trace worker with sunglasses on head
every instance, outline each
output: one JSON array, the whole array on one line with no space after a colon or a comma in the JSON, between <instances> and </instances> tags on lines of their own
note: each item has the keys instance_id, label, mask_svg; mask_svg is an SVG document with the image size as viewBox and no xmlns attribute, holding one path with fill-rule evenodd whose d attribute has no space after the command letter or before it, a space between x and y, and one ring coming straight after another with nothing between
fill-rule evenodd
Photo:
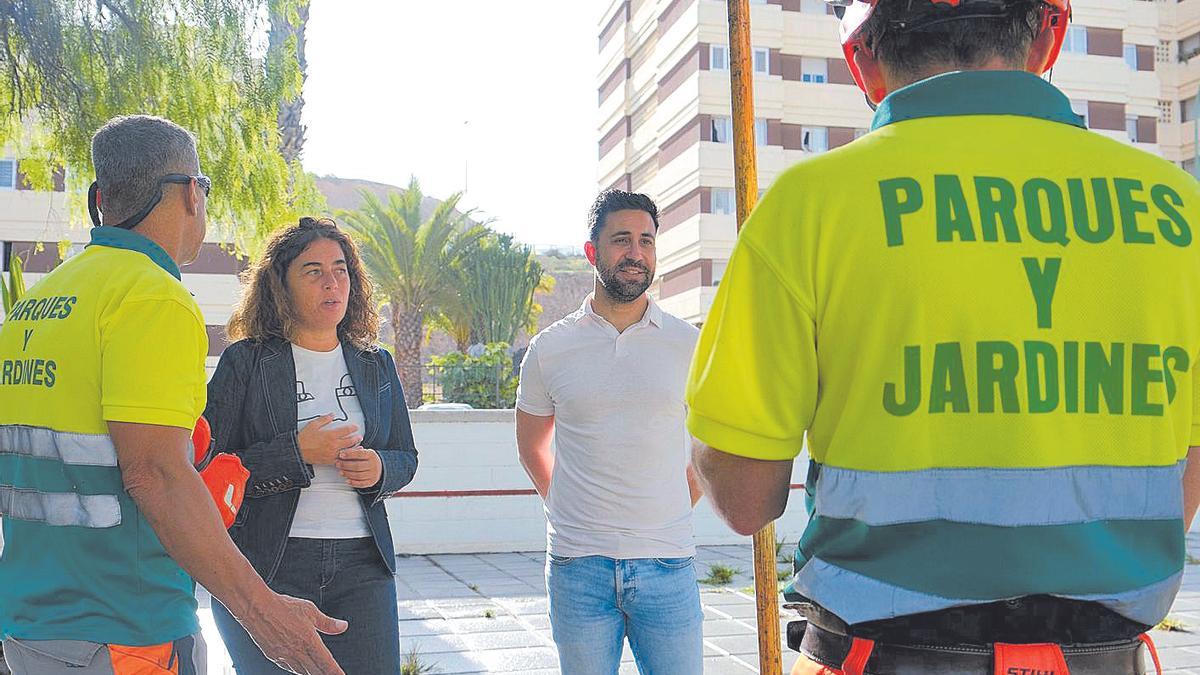
<instances>
[{"instance_id":1,"label":"worker with sunglasses on head","mask_svg":"<svg viewBox=\"0 0 1200 675\"><path fill-rule=\"evenodd\" d=\"M0 560L0 625L5 657L15 675L104 675L204 674L205 646L198 630L193 578L219 598L274 661L293 672L343 675L317 634L346 631L346 623L322 615L312 603L271 592L226 534L212 498L194 467L190 433L205 407L207 336L201 312L180 279L179 266L194 260L204 240L208 179L201 175L194 137L178 125L157 117L133 116L112 119L93 136L92 151L97 178L88 195L94 225L89 246L34 285L0 325L0 515L3 519L4 548Z\"/></svg>"},{"instance_id":2,"label":"worker with sunglasses on head","mask_svg":"<svg viewBox=\"0 0 1200 675\"><path fill-rule=\"evenodd\" d=\"M798 546L787 598L808 620L789 627L789 644L803 653L794 674L1125 675L1144 672L1154 650L1145 633L1168 613L1183 576L1186 530L1200 502L1200 310L1200 249L1193 234L1200 221L1200 184L1180 169L1124 142L1088 131L1059 89L1040 77L1055 63L1070 19L1070 0L837 0L844 52L855 79L877 110L870 134L846 146L800 163L777 179L742 229L699 340L688 395L695 466L716 509L739 533L752 533L784 512L794 460L806 443L812 459L805 484L810 520Z\"/></svg>"}]
</instances>

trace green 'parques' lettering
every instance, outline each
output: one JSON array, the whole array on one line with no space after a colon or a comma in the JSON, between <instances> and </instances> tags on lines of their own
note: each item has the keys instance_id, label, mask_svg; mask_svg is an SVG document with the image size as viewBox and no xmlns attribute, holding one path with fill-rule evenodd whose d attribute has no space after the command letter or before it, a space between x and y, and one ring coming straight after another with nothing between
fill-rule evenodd
<instances>
[{"instance_id":1,"label":"green 'parques' lettering","mask_svg":"<svg viewBox=\"0 0 1200 675\"><path fill-rule=\"evenodd\" d=\"M1070 178L1060 181L1042 177L1031 178L1018 185L1002 177L937 175L925 183L913 177L896 177L879 181L880 200L887 247L903 246L914 235L922 241L975 243L986 242L1020 243L1025 237L1043 243L1067 247L1073 240L1097 245L1117 238L1125 244L1144 245L1162 242L1185 248L1192 243L1191 225L1184 216L1185 205L1179 193L1167 184L1144 185L1141 180L1119 177ZM916 222L932 228L911 233Z\"/></svg>"}]
</instances>

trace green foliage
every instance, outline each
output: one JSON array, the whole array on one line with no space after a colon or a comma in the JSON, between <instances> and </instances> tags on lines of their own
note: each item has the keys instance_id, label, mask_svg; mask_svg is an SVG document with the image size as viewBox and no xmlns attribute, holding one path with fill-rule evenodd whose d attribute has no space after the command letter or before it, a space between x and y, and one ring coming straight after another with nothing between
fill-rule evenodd
<instances>
[{"instance_id":1,"label":"green foliage","mask_svg":"<svg viewBox=\"0 0 1200 675\"><path fill-rule=\"evenodd\" d=\"M708 576L699 580L701 584L714 585L726 585L732 582L735 576L742 573L742 571L723 564L710 564L708 571Z\"/></svg>"},{"instance_id":2,"label":"green foliage","mask_svg":"<svg viewBox=\"0 0 1200 675\"><path fill-rule=\"evenodd\" d=\"M793 556L791 552L787 547L787 542L783 539L777 539L775 542L775 554L777 563L791 564L793 560Z\"/></svg>"},{"instance_id":3,"label":"green foliage","mask_svg":"<svg viewBox=\"0 0 1200 675\"><path fill-rule=\"evenodd\" d=\"M430 373L442 388L442 399L448 402L465 403L477 409L508 409L515 405L518 377L513 371L512 360L507 343L499 342L486 345L479 357L456 352L430 358Z\"/></svg>"},{"instance_id":4,"label":"green foliage","mask_svg":"<svg viewBox=\"0 0 1200 675\"><path fill-rule=\"evenodd\" d=\"M419 646L414 646L406 652L402 658L399 675L425 675L439 672L440 669L436 666L425 662L419 650Z\"/></svg>"},{"instance_id":5,"label":"green foliage","mask_svg":"<svg viewBox=\"0 0 1200 675\"><path fill-rule=\"evenodd\" d=\"M280 102L298 97L302 81L293 40L268 53L262 37L265 16L297 18L297 10L309 0L42 0L0 3L0 123L0 144L22 159L21 168L35 189L50 189L54 170L65 166L74 219L83 219L83 196L94 175L90 155L90 135L115 115L141 113L165 116L196 134L202 171L212 177L214 186L209 206L212 226L250 252L272 229L294 221L299 214L323 211L324 202L298 164L285 162L279 151L278 109Z\"/></svg>"},{"instance_id":6,"label":"green foliage","mask_svg":"<svg viewBox=\"0 0 1200 675\"><path fill-rule=\"evenodd\" d=\"M553 287L553 279L545 274L531 247L516 243L511 235L489 231L455 266L455 293L443 299L435 324L452 336L461 352L470 344L501 342L513 343L521 331L532 332L543 309L533 301L536 291L550 291Z\"/></svg>"},{"instance_id":7,"label":"green foliage","mask_svg":"<svg viewBox=\"0 0 1200 675\"><path fill-rule=\"evenodd\" d=\"M3 314L7 316L16 302L20 300L26 291L23 276L23 263L21 258L14 253L10 256L8 279L0 278L0 301L3 307Z\"/></svg>"}]
</instances>

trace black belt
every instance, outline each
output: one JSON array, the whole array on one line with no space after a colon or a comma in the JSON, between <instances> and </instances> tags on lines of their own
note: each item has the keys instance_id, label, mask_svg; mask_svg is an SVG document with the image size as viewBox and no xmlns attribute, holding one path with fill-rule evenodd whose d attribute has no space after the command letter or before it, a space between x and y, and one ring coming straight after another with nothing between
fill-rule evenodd
<instances>
[{"instance_id":1,"label":"black belt","mask_svg":"<svg viewBox=\"0 0 1200 675\"><path fill-rule=\"evenodd\" d=\"M875 642L862 672L871 675L992 675L995 671L993 645L965 646L933 646L903 645ZM1140 653L1141 639L1093 644L1060 646L1071 675L1143 675L1147 672ZM850 654L855 638L824 629L806 621L788 623L787 638L789 647L830 668L840 669Z\"/></svg>"}]
</instances>

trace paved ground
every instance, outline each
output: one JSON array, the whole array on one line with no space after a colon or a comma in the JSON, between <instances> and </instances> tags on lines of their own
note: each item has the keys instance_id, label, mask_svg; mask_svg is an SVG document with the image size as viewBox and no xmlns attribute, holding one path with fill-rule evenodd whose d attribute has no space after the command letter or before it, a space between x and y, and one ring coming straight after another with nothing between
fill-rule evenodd
<instances>
[{"instance_id":1,"label":"paved ground","mask_svg":"<svg viewBox=\"0 0 1200 675\"><path fill-rule=\"evenodd\" d=\"M555 651L550 636L544 589L544 552L446 555L399 557L397 580L402 651L417 653L419 660L444 675L491 672L519 673L535 675L557 673ZM699 574L707 574L711 565L723 565L742 572L724 587L703 586L701 596L705 617L705 675L758 673L754 596L751 587L751 548L747 546L702 547L697 555ZM1188 535L1189 561L1183 587L1170 616L1183 624L1184 632L1154 631L1166 673L1200 675L1200 535ZM218 637L206 611L202 611L214 675L232 675ZM621 673L637 673L627 647ZM785 650L785 673L793 661Z\"/></svg>"}]
</instances>

